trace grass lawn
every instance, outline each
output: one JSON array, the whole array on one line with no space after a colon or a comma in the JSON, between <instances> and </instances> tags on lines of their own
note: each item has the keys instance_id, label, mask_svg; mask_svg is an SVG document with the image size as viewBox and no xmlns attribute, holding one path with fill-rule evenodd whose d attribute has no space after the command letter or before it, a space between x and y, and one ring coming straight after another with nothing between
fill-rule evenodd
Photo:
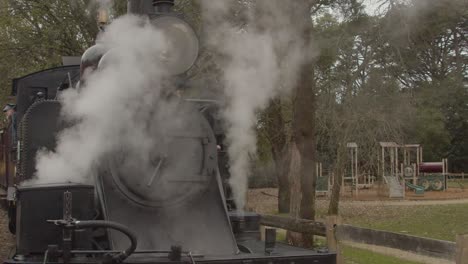
<instances>
[{"instance_id":1,"label":"grass lawn","mask_svg":"<svg viewBox=\"0 0 468 264\"><path fill-rule=\"evenodd\" d=\"M353 225L375 229L391 231L401 233L444 240L455 241L457 234L468 233L468 204L455 204L451 205L439 205L417 206L383 206L375 208L370 208L364 212L357 210L342 210L342 215L344 222Z\"/></svg>"},{"instance_id":2,"label":"grass lawn","mask_svg":"<svg viewBox=\"0 0 468 264\"><path fill-rule=\"evenodd\" d=\"M396 206L394 205L368 206L364 204L360 205L356 205L340 208L340 212L344 223L362 227L395 232L450 241L455 241L457 234L468 233L468 204L430 205L402 205ZM392 264L410 264L415 263L365 250L349 247L344 247L343 252L347 264L369 264L373 263ZM277 237L278 241L284 241L286 232L282 230L278 230ZM318 209L318 218L324 217L326 211ZM325 244L322 238L318 238L318 244Z\"/></svg>"},{"instance_id":3,"label":"grass lawn","mask_svg":"<svg viewBox=\"0 0 468 264\"><path fill-rule=\"evenodd\" d=\"M468 179L463 179L465 180L459 179L449 179L447 183L447 186L450 188L462 188L467 189L468 187ZM468 178L468 175L465 176Z\"/></svg>"},{"instance_id":4,"label":"grass lawn","mask_svg":"<svg viewBox=\"0 0 468 264\"><path fill-rule=\"evenodd\" d=\"M384 255L371 252L366 250L349 247L343 247L343 253L345 260L345 264L404 264L415 264L418 262L413 262L404 260L397 258Z\"/></svg>"},{"instance_id":5,"label":"grass lawn","mask_svg":"<svg viewBox=\"0 0 468 264\"><path fill-rule=\"evenodd\" d=\"M377 264L375 263L383 264L415 264L416 262L407 261L402 259L375 253L371 251L356 248L347 246L344 246L342 250L345 260L345 264ZM286 237L286 230L278 229L277 232L277 240L284 242ZM326 242L325 238L319 237L315 237L315 242L317 247L322 247L326 246Z\"/></svg>"}]
</instances>

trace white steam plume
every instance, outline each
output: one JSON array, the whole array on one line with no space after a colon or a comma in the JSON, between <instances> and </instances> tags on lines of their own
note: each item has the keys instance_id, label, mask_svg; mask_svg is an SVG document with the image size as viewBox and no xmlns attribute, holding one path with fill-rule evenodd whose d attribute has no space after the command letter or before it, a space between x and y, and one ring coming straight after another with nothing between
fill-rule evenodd
<instances>
[{"instance_id":1,"label":"white steam plume","mask_svg":"<svg viewBox=\"0 0 468 264\"><path fill-rule=\"evenodd\" d=\"M275 0L243 1L216 1L202 0L202 7L204 23L210 49L214 49L221 55L220 68L223 72L224 86L227 104L224 114L228 127L227 135L231 177L230 181L236 204L240 208L244 208L249 172L249 155L256 153L256 137L255 128L257 111L265 108L271 99L281 93L289 91L295 84L300 66L311 51L307 49L301 39L302 29L296 21L299 12L303 12L293 1Z\"/></svg>"},{"instance_id":2,"label":"white steam plume","mask_svg":"<svg viewBox=\"0 0 468 264\"><path fill-rule=\"evenodd\" d=\"M126 155L140 155L139 158L144 161L154 144L151 134L155 131L148 130L148 119L153 118L154 106L159 99L161 90L160 78L162 73L156 59L165 46L163 34L155 29L147 20L133 16L125 16L114 21L101 36L99 43L107 47L116 57L108 61L103 69L99 69L88 77L85 85L79 89L71 89L64 91L60 96L63 103L62 116L65 120L72 121L74 125L61 133L58 137L58 143L55 152L43 151L38 154L36 167L37 173L33 183L78 182L83 183L90 182L96 165L101 163L107 153L125 149L131 151Z\"/></svg>"}]
</instances>

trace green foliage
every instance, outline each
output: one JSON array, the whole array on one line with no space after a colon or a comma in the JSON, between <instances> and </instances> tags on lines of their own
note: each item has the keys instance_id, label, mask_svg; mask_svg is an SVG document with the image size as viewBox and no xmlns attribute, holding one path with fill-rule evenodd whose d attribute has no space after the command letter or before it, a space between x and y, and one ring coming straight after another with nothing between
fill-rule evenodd
<instances>
[{"instance_id":1,"label":"green foliage","mask_svg":"<svg viewBox=\"0 0 468 264\"><path fill-rule=\"evenodd\" d=\"M424 161L437 161L441 160L441 157L445 157L450 143L450 136L445 127L443 114L437 109L427 104L427 106L418 108L416 121L413 132L415 135L415 139L421 144L426 147L424 153Z\"/></svg>"},{"instance_id":2,"label":"green foliage","mask_svg":"<svg viewBox=\"0 0 468 264\"><path fill-rule=\"evenodd\" d=\"M346 264L373 264L377 263L382 264L415 264L419 262L407 261L399 258L393 257L371 252L371 251L356 248L352 247L346 246L343 249L343 254Z\"/></svg>"},{"instance_id":3,"label":"green foliage","mask_svg":"<svg viewBox=\"0 0 468 264\"><path fill-rule=\"evenodd\" d=\"M127 13L127 0L113 0L112 10L112 14L115 18L116 17L123 15Z\"/></svg>"},{"instance_id":4,"label":"green foliage","mask_svg":"<svg viewBox=\"0 0 468 264\"><path fill-rule=\"evenodd\" d=\"M457 0L430 0L428 1L411 1L407 4L403 3L393 6L379 22L378 26L381 37L379 41L383 44L379 49L385 60L390 74L399 80L401 86L410 91L414 98L414 104L417 108L416 121L412 130L408 135L413 142L420 143L425 147L424 159L430 161L447 157L452 161L450 170L457 171L468 170L466 163L468 154L466 148L467 124L468 120L467 109L468 92L467 87L468 43L466 37L466 28L468 21L466 14L466 2Z\"/></svg>"},{"instance_id":5,"label":"green foliage","mask_svg":"<svg viewBox=\"0 0 468 264\"><path fill-rule=\"evenodd\" d=\"M333 166L338 160L338 149L351 141L357 142L360 147L360 156L365 170L375 170L379 141L394 141L400 143L412 143L424 145L424 161L436 161L448 157L451 171L468 171L468 143L468 91L467 87L468 43L466 38L468 22L463 1L457 0L443 0L415 1L395 1L382 16L369 16L362 11L362 1L331 1L323 5L314 16L314 47L319 55L315 58L316 72L316 82L318 101L316 135L318 139L317 149L320 161Z\"/></svg>"},{"instance_id":6,"label":"green foliage","mask_svg":"<svg viewBox=\"0 0 468 264\"><path fill-rule=\"evenodd\" d=\"M324 0L315 2L313 6L313 46L310 51L317 55L315 59L315 85L318 98L316 135L318 139L317 147L320 160L332 165L337 160L337 149L348 141L356 141L361 147L360 156L370 164L375 163L376 142L381 141L395 141L405 143L421 143L424 148L424 159L430 161L448 157L452 171L468 171L468 98L467 79L468 51L466 6L463 0L395 1L382 16L370 16L364 13L363 1ZM93 0L0 0L0 103L8 100L12 79L42 69L60 65L62 56L78 56L93 43L97 33L96 18L97 3ZM261 164L267 164L273 159L271 138L265 132L275 128L260 112L258 150L258 156ZM189 75L196 84L206 90L205 79L200 80L193 76L203 74L219 75L220 70L213 63L213 54L202 47L200 59ZM176 10L182 12L203 39L202 19L199 1L176 0ZM283 103L280 108L287 137L290 138L291 107L292 103L288 97L280 99ZM111 16L117 17L126 13L127 0L113 0Z\"/></svg>"},{"instance_id":7,"label":"green foliage","mask_svg":"<svg viewBox=\"0 0 468 264\"><path fill-rule=\"evenodd\" d=\"M45 1L33 0L18 0L12 1L0 0L0 56L2 60L0 64L0 85L2 97L0 101L4 103L10 91L11 79L33 72L61 64L61 56L79 56L88 46L92 44L97 33L96 14L96 6L92 0L49 0Z\"/></svg>"},{"instance_id":8,"label":"green foliage","mask_svg":"<svg viewBox=\"0 0 468 264\"><path fill-rule=\"evenodd\" d=\"M372 251L357 248L348 246L342 246L341 251L344 258L346 264L377 264L375 263L384 264L415 264L419 262L408 261L400 258L394 257L372 252ZM281 229L277 229L277 241L282 242L286 242L286 230ZM321 237L314 237L316 247L327 247L325 238Z\"/></svg>"}]
</instances>

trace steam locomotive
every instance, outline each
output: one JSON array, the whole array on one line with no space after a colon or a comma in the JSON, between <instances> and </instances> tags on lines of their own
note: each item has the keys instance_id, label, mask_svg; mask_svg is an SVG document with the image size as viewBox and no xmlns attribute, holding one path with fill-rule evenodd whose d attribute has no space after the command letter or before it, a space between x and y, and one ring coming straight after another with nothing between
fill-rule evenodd
<instances>
[{"instance_id":1,"label":"steam locomotive","mask_svg":"<svg viewBox=\"0 0 468 264\"><path fill-rule=\"evenodd\" d=\"M1 132L0 175L0 185L7 193L10 232L16 234L16 251L4 264L47 263L273 263L336 263L335 254L325 250L320 252L299 248L276 242L275 229L266 229L264 242L260 238L259 216L253 213L236 210L230 199L225 182L228 177L225 154L219 148L224 135L215 114L217 108L216 103L203 100L188 100L180 104L184 111L178 112L188 116L189 121L176 129L170 141L174 148L165 153L165 166L157 171L161 173L159 183L143 188L128 178L146 177L137 171L130 172L122 167L122 156L112 159L101 167L92 185L67 182L43 185L21 185L36 174L36 154L43 149L54 150L57 145L57 134L68 126L60 118L61 102L55 99L62 89L74 89L87 70L96 68L106 53L95 46L83 54L80 65L67 65L30 74L13 81L12 95L16 96L18 131L7 129ZM170 66L176 75L189 69L195 61L198 48L198 39L188 23L181 16L173 11L174 0L129 0L127 12L149 17L155 26L173 33L183 45L182 55ZM183 164L177 162L182 156L186 157ZM16 133L19 140L13 140L12 133ZM182 148L186 154L178 152Z\"/></svg>"}]
</instances>

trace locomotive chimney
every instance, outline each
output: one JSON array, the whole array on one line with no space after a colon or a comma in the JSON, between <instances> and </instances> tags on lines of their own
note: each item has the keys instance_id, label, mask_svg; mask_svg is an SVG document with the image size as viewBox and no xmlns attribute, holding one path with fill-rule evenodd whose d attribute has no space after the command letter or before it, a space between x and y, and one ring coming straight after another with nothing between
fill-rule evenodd
<instances>
[{"instance_id":1,"label":"locomotive chimney","mask_svg":"<svg viewBox=\"0 0 468 264\"><path fill-rule=\"evenodd\" d=\"M151 13L153 10L153 6L152 8L153 2L152 4L153 0L127 0L128 4L127 5L127 13L131 14L135 14L140 15Z\"/></svg>"},{"instance_id":2,"label":"locomotive chimney","mask_svg":"<svg viewBox=\"0 0 468 264\"><path fill-rule=\"evenodd\" d=\"M172 12L172 9L174 5L174 0L153 0L153 5L156 13L168 13Z\"/></svg>"}]
</instances>

